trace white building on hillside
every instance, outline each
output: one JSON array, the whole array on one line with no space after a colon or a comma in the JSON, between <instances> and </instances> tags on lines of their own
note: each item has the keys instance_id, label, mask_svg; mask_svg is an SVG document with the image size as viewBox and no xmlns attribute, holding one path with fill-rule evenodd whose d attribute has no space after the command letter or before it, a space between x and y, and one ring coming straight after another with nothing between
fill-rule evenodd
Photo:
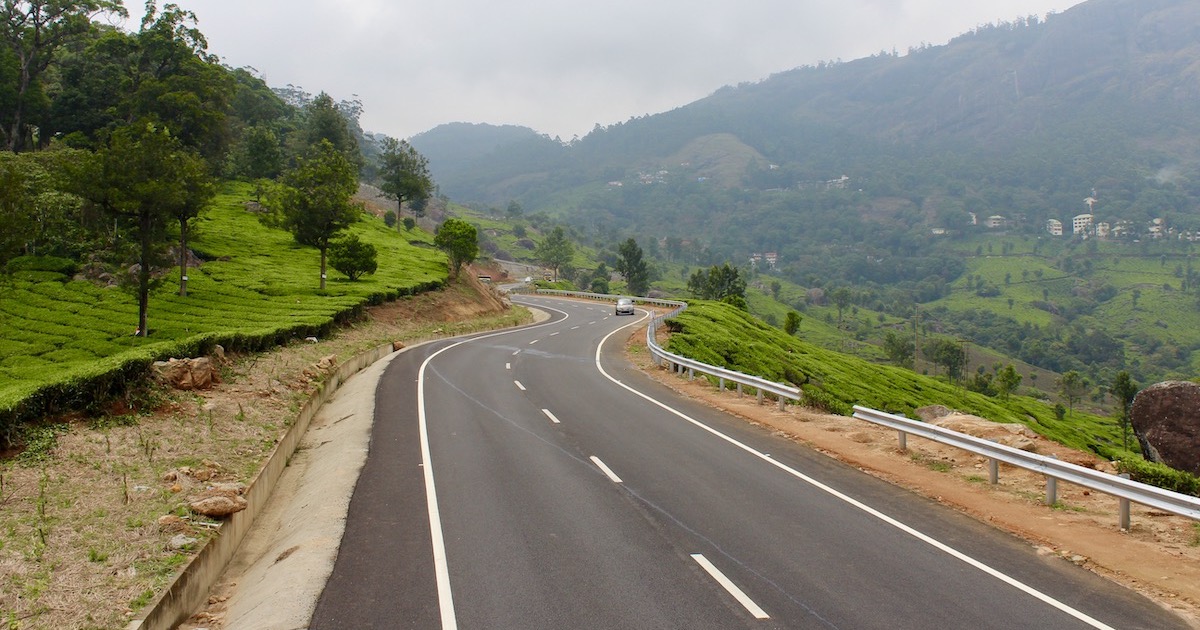
<instances>
[{"instance_id":1,"label":"white building on hillside","mask_svg":"<svg viewBox=\"0 0 1200 630\"><path fill-rule=\"evenodd\" d=\"M1094 215L1085 213L1078 215L1073 218L1073 234L1079 236L1086 236L1091 234L1094 219Z\"/></svg>"},{"instance_id":2,"label":"white building on hillside","mask_svg":"<svg viewBox=\"0 0 1200 630\"><path fill-rule=\"evenodd\" d=\"M1056 236L1063 236L1063 225L1061 221L1056 219L1048 219L1046 223L1046 228L1049 234Z\"/></svg>"}]
</instances>

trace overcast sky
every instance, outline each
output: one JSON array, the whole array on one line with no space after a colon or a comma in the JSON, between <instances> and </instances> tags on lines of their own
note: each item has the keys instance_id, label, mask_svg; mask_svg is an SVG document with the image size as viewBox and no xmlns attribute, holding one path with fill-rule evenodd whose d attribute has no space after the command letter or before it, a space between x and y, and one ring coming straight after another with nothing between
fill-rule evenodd
<instances>
[{"instance_id":1,"label":"overcast sky","mask_svg":"<svg viewBox=\"0 0 1200 630\"><path fill-rule=\"evenodd\" d=\"M261 0L176 0L177 5L195 12L211 51L232 67L253 66L270 86L296 85L312 93L326 91L338 101L358 97L366 108L361 121L365 129L404 139L447 122L517 124L566 140L586 134L594 127L673 109L704 97L724 85L761 80L774 73L825 60L853 60L885 50L901 52L924 43L938 45L981 24L1064 11L1081 0L615 0L584 2L575 0ZM130 30L136 30L142 14L142 0L128 0Z\"/></svg>"}]
</instances>

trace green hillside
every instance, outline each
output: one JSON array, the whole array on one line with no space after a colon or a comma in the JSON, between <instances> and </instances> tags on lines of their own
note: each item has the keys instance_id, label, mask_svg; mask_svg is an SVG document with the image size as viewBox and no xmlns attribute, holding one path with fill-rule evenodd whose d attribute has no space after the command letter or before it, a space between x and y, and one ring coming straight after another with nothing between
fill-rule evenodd
<instances>
[{"instance_id":1,"label":"green hillside","mask_svg":"<svg viewBox=\"0 0 1200 630\"><path fill-rule=\"evenodd\" d=\"M691 302L689 308L668 322L672 334L667 350L704 362L800 386L810 395L831 397L845 410L855 404L912 416L915 409L930 405L941 405L999 422L1020 423L1049 438L1081 450L1090 450L1109 458L1122 457L1120 429L1114 419L1074 411L1060 421L1046 404L1028 397L1013 395L1007 400L984 396L943 381L900 368L874 364L861 358L828 350L765 325L746 313L724 304L708 302Z\"/></svg>"},{"instance_id":2,"label":"green hillside","mask_svg":"<svg viewBox=\"0 0 1200 630\"><path fill-rule=\"evenodd\" d=\"M91 405L143 373L150 361L177 356L193 356L219 343L231 350L258 349L293 339L327 334L335 323L354 317L364 306L444 284L448 274L445 256L431 246L432 236L419 231L399 232L368 215L349 230L378 249L379 270L353 283L331 271L327 291L318 291L319 262L317 249L297 245L289 232L264 226L245 206L253 192L247 185L229 184L197 223L194 251L207 262L189 272L188 297L178 297L178 274L166 273L149 301L150 336L133 336L137 323L137 298L124 290L48 272L16 273L0 289L0 357L0 418L8 431L15 418L72 400Z\"/></svg>"}]
</instances>

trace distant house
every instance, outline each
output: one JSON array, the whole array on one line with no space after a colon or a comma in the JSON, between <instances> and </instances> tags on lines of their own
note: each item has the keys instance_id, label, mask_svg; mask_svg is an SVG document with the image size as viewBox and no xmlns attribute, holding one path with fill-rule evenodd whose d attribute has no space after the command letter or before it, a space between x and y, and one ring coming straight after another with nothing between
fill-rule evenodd
<instances>
[{"instance_id":1,"label":"distant house","mask_svg":"<svg viewBox=\"0 0 1200 630\"><path fill-rule=\"evenodd\" d=\"M1005 227L1006 223L1005 218L1001 215L992 215L987 218L986 224L986 228L993 229Z\"/></svg>"},{"instance_id":2,"label":"distant house","mask_svg":"<svg viewBox=\"0 0 1200 630\"><path fill-rule=\"evenodd\" d=\"M1095 231L1097 238L1104 239L1110 238L1111 234L1111 225L1106 222L1101 222L1096 224Z\"/></svg>"},{"instance_id":3,"label":"distant house","mask_svg":"<svg viewBox=\"0 0 1200 630\"><path fill-rule=\"evenodd\" d=\"M1056 219L1048 219L1046 223L1046 228L1048 233L1054 236L1063 236L1063 225L1061 221Z\"/></svg>"},{"instance_id":4,"label":"distant house","mask_svg":"<svg viewBox=\"0 0 1200 630\"><path fill-rule=\"evenodd\" d=\"M1092 233L1094 215L1085 213L1085 214L1076 215L1072 220L1073 228L1073 234L1079 236L1086 236Z\"/></svg>"},{"instance_id":5,"label":"distant house","mask_svg":"<svg viewBox=\"0 0 1200 630\"><path fill-rule=\"evenodd\" d=\"M1165 229L1165 221L1161 218L1156 218L1151 221L1147 231L1152 238L1160 238L1164 235Z\"/></svg>"},{"instance_id":6,"label":"distant house","mask_svg":"<svg viewBox=\"0 0 1200 630\"><path fill-rule=\"evenodd\" d=\"M940 227L931 228L931 234L937 236L941 236L947 234L947 229Z\"/></svg>"}]
</instances>

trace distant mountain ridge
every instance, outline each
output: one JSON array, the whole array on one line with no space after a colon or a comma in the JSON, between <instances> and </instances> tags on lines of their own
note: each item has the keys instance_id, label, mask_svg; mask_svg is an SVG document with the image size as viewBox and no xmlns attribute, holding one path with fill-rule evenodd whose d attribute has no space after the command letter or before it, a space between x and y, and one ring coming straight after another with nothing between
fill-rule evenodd
<instances>
[{"instance_id":1,"label":"distant mountain ridge","mask_svg":"<svg viewBox=\"0 0 1200 630\"><path fill-rule=\"evenodd\" d=\"M701 137L727 133L771 163L813 166L812 154L819 151L831 177L868 154L882 150L917 155L948 148L985 154L1019 149L1022 145L1086 132L1089 125L1111 140L1187 163L1195 163L1200 132L1200 4L1191 0L1091 0L1059 14L974 29L945 45L914 49L904 56L880 55L848 62L797 68L758 82L723 88L709 97L666 113L634 119L596 130L569 147L524 127L454 124L441 126L412 138L413 144L429 157L434 176L451 198L497 203L516 197L539 206L548 190L566 188L666 159Z\"/></svg>"}]
</instances>

